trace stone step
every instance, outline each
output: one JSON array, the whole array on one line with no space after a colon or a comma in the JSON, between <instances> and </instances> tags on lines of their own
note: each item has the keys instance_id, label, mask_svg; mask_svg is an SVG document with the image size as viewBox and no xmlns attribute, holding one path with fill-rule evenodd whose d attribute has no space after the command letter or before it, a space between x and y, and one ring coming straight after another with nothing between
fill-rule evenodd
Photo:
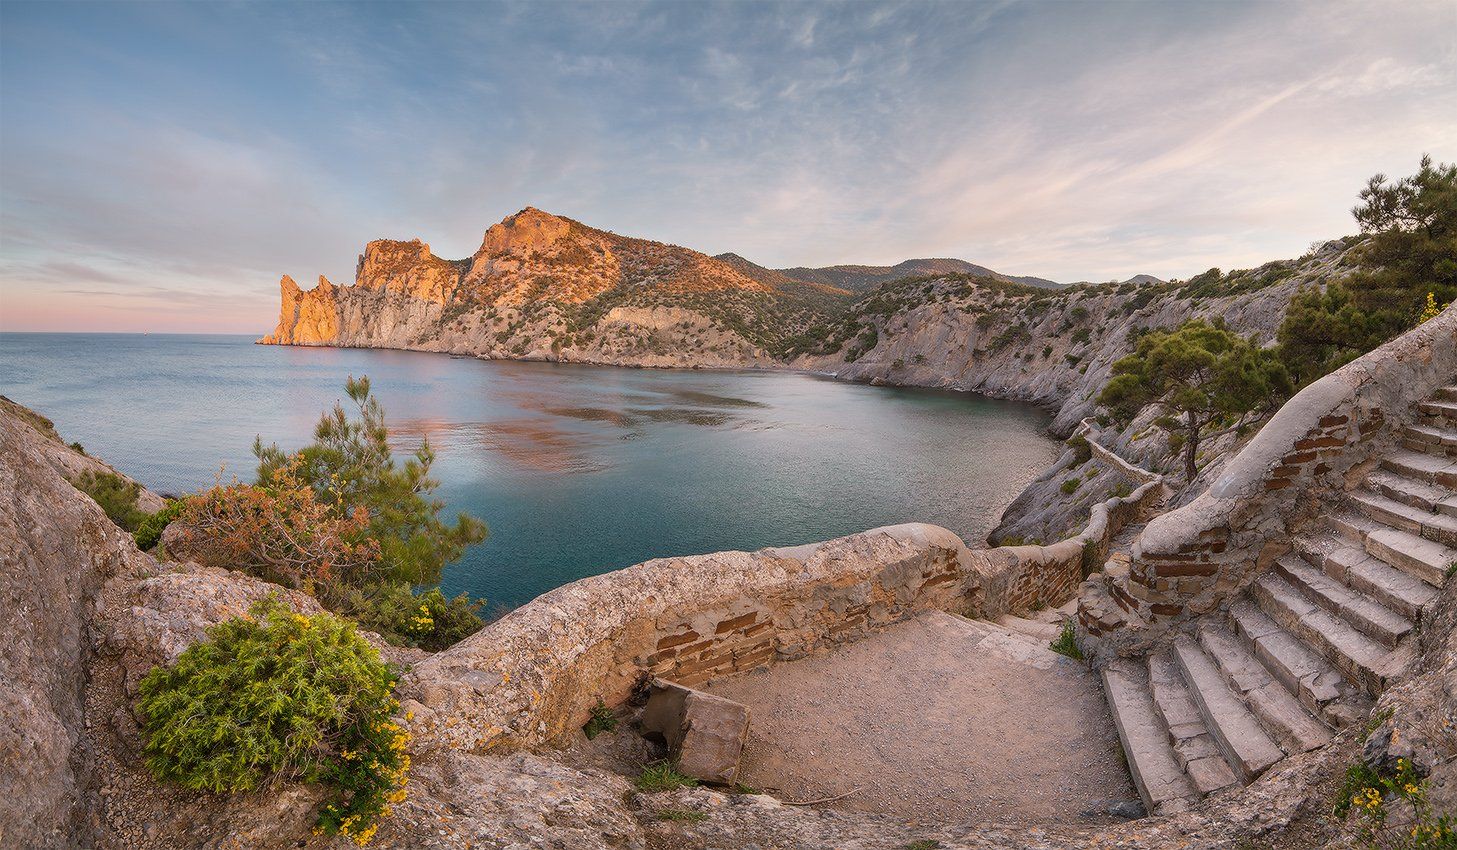
<instances>
[{"instance_id":1,"label":"stone step","mask_svg":"<svg viewBox=\"0 0 1457 850\"><path fill-rule=\"evenodd\" d=\"M1026 636L1036 641L1044 643L1049 643L1058 638L1062 630L1060 623L1055 624L1028 619L1008 614L997 618L996 624L1009 630Z\"/></svg>"},{"instance_id":2,"label":"stone step","mask_svg":"<svg viewBox=\"0 0 1457 850\"><path fill-rule=\"evenodd\" d=\"M1413 507L1432 512L1437 512L1440 505L1453 498L1453 492L1438 485L1406 477L1388 470L1378 469L1369 474L1366 481L1366 486L1385 496ZM1454 510L1457 510L1457 501L1454 501Z\"/></svg>"},{"instance_id":3,"label":"stone step","mask_svg":"<svg viewBox=\"0 0 1457 850\"><path fill-rule=\"evenodd\" d=\"M1418 410L1423 414L1453 421L1457 421L1457 402L1452 401L1430 400L1417 403Z\"/></svg>"},{"instance_id":4,"label":"stone step","mask_svg":"<svg viewBox=\"0 0 1457 850\"><path fill-rule=\"evenodd\" d=\"M1354 690L1344 680L1339 672L1314 649L1282 627L1262 611L1251 598L1245 596L1235 601L1230 610L1230 622L1237 634L1249 645L1268 671L1290 691L1295 694L1302 705L1334 727L1343 728L1365 714Z\"/></svg>"},{"instance_id":5,"label":"stone step","mask_svg":"<svg viewBox=\"0 0 1457 850\"><path fill-rule=\"evenodd\" d=\"M1341 536L1364 549L1367 553L1404 572L1435 587L1440 587L1445 580L1447 571L1457 559L1457 550L1400 529L1392 528L1358 512L1342 511L1326 516L1326 523Z\"/></svg>"},{"instance_id":6,"label":"stone step","mask_svg":"<svg viewBox=\"0 0 1457 850\"><path fill-rule=\"evenodd\" d=\"M1339 617L1363 633L1392 648L1414 628L1411 621L1374 600L1338 582L1300 557L1285 555L1275 561L1274 569L1308 599L1327 611Z\"/></svg>"},{"instance_id":7,"label":"stone step","mask_svg":"<svg viewBox=\"0 0 1457 850\"><path fill-rule=\"evenodd\" d=\"M1199 628L1199 641L1206 654L1212 658L1228 684L1285 752L1293 755L1323 746L1331 740L1330 729L1302 706L1294 694L1283 686L1237 636L1224 625L1206 621Z\"/></svg>"},{"instance_id":8,"label":"stone step","mask_svg":"<svg viewBox=\"0 0 1457 850\"><path fill-rule=\"evenodd\" d=\"M1372 556L1361 547L1331 537L1323 541L1303 538L1296 541L1296 546L1305 560L1335 580L1376 600L1384 606L1414 622L1420 620L1422 610L1437 594L1436 588Z\"/></svg>"},{"instance_id":9,"label":"stone step","mask_svg":"<svg viewBox=\"0 0 1457 850\"><path fill-rule=\"evenodd\" d=\"M1182 811L1199 799L1199 793L1181 768L1164 726L1157 714L1145 672L1130 662L1116 662L1104 668L1101 677L1115 726L1127 758L1130 774L1148 813L1163 815Z\"/></svg>"},{"instance_id":10,"label":"stone step","mask_svg":"<svg viewBox=\"0 0 1457 850\"><path fill-rule=\"evenodd\" d=\"M1206 727L1230 765L1243 783L1248 784L1285 755L1276 742L1267 734L1257 718L1230 689L1215 663L1196 642L1186 636L1181 636L1173 643L1173 654Z\"/></svg>"},{"instance_id":11,"label":"stone step","mask_svg":"<svg viewBox=\"0 0 1457 850\"><path fill-rule=\"evenodd\" d=\"M1381 458L1380 467L1417 480L1449 487L1457 487L1457 462L1450 458L1433 456L1429 454L1408 449L1398 449L1390 452Z\"/></svg>"},{"instance_id":12,"label":"stone step","mask_svg":"<svg viewBox=\"0 0 1457 850\"><path fill-rule=\"evenodd\" d=\"M1365 693L1375 697L1383 691L1388 680L1404 668L1404 659L1398 659L1397 654L1312 602L1286 581L1284 577L1273 572L1267 572L1258 578L1252 588L1254 596L1263 611L1284 628L1316 650L1340 672L1346 680L1358 685Z\"/></svg>"},{"instance_id":13,"label":"stone step","mask_svg":"<svg viewBox=\"0 0 1457 850\"><path fill-rule=\"evenodd\" d=\"M1457 543L1457 518L1414 507L1371 490L1358 490L1347 493L1347 500L1356 509L1381 523L1445 544Z\"/></svg>"},{"instance_id":14,"label":"stone step","mask_svg":"<svg viewBox=\"0 0 1457 850\"><path fill-rule=\"evenodd\" d=\"M1207 729L1190 695L1177 666L1166 653L1154 653L1147 657L1150 689L1156 711L1164 724L1177 761L1202 796L1238 784L1238 780Z\"/></svg>"},{"instance_id":15,"label":"stone step","mask_svg":"<svg viewBox=\"0 0 1457 850\"><path fill-rule=\"evenodd\" d=\"M1457 402L1457 386L1449 385L1438 388L1432 395L1432 399L1438 401L1452 401Z\"/></svg>"},{"instance_id":16,"label":"stone step","mask_svg":"<svg viewBox=\"0 0 1457 850\"><path fill-rule=\"evenodd\" d=\"M1452 457L1457 451L1457 429L1436 425L1410 424L1403 427L1399 433L1402 445L1406 448L1438 456Z\"/></svg>"},{"instance_id":17,"label":"stone step","mask_svg":"<svg viewBox=\"0 0 1457 850\"><path fill-rule=\"evenodd\" d=\"M1457 550L1434 541L1395 528L1383 528L1367 533L1364 542L1364 548L1368 553L1390 565L1434 587L1442 587L1448 571L1457 561Z\"/></svg>"}]
</instances>

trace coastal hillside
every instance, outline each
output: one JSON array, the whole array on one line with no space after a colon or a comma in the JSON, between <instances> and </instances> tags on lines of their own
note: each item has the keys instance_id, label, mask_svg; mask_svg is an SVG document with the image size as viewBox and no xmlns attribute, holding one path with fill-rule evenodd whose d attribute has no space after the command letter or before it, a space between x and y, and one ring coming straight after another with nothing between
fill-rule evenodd
<instances>
[{"instance_id":1,"label":"coastal hillside","mask_svg":"<svg viewBox=\"0 0 1457 850\"><path fill-rule=\"evenodd\" d=\"M286 275L280 282L282 300L279 325L262 343L407 348L494 357L658 366L772 365L789 337L820 319L816 295L840 296L822 287L778 286L744 273L735 265L686 248L621 236L529 207L488 228L479 250L469 258L449 261L435 256L425 242L370 241L358 261L354 285L341 287L321 277L316 288L304 292Z\"/></svg>"},{"instance_id":2,"label":"coastal hillside","mask_svg":"<svg viewBox=\"0 0 1457 850\"><path fill-rule=\"evenodd\" d=\"M1348 241L1330 241L1302 257L1229 272L1214 269L1181 282L1140 275L1121 282L1058 285L1041 278L1013 277L961 260L908 260L898 265L770 269L733 253L710 256L678 246L625 237L529 207L488 228L479 251L462 261L441 259L423 242L373 241L359 258L354 285L340 287L323 278L307 292L284 276L278 327L262 343L411 349L496 358L680 368L796 368L867 382L956 389L1047 404L1056 410L1055 432L1066 435L1095 408L1093 399L1110 376L1112 367L1148 329L1173 328L1189 318L1217 319L1263 345L1272 344L1292 294L1308 285L1321 286L1352 272ZM1137 431L1120 436L1131 457L1160 460L1163 449L1129 444Z\"/></svg>"}]
</instances>

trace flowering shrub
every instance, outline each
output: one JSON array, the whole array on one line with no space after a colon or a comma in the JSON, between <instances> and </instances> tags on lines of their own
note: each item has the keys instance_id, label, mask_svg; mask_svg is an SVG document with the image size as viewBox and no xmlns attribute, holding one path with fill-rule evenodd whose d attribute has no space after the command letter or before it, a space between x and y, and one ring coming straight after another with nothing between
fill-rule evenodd
<instances>
[{"instance_id":1,"label":"flowering shrub","mask_svg":"<svg viewBox=\"0 0 1457 850\"><path fill-rule=\"evenodd\" d=\"M1333 814L1344 819L1354 812L1362 846L1384 850L1432 850L1457 847L1457 818L1447 814L1434 815L1427 799L1428 782L1418 775L1409 759L1398 758L1396 772L1388 774L1380 773L1362 762L1348 768L1345 782L1337 798Z\"/></svg>"},{"instance_id":2,"label":"flowering shrub","mask_svg":"<svg viewBox=\"0 0 1457 850\"><path fill-rule=\"evenodd\" d=\"M327 613L303 617L272 598L254 605L249 614L209 627L206 639L186 649L172 665L155 667L141 682L137 707L143 722L145 764L155 778L210 792L248 791L273 780L323 783L333 792L318 814L316 832L343 835L363 846L373 836L379 819L390 814L390 805L404 799L409 766L408 735L391 718L400 705L392 696L397 677L350 623Z\"/></svg>"},{"instance_id":3,"label":"flowering shrub","mask_svg":"<svg viewBox=\"0 0 1457 850\"><path fill-rule=\"evenodd\" d=\"M364 628L377 632L392 643L414 646L430 651L443 650L480 629L483 623L480 613L483 603L471 602L465 594L449 599L437 587L416 594L404 582L384 582L361 588L344 588L336 590L325 603L332 608L354 619Z\"/></svg>"},{"instance_id":4,"label":"flowering shrub","mask_svg":"<svg viewBox=\"0 0 1457 850\"><path fill-rule=\"evenodd\" d=\"M298 479L298 461L275 470L267 485L222 484L186 499L177 518L182 528L177 553L206 565L242 570L284 586L312 591L316 586L360 580L378 560L379 545L364 535L369 520L361 511L343 516L319 500L312 488Z\"/></svg>"}]
</instances>

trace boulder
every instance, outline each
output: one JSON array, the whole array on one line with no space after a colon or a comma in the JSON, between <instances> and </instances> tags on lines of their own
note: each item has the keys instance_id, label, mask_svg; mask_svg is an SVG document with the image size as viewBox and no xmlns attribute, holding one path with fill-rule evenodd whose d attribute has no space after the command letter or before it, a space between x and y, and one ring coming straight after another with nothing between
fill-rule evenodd
<instances>
[{"instance_id":1,"label":"boulder","mask_svg":"<svg viewBox=\"0 0 1457 850\"><path fill-rule=\"evenodd\" d=\"M746 741L749 722L749 710L743 704L660 679L654 679L649 686L649 697L640 717L640 724L647 735L663 739L684 774L703 781L731 785L737 780L741 755Z\"/></svg>"}]
</instances>

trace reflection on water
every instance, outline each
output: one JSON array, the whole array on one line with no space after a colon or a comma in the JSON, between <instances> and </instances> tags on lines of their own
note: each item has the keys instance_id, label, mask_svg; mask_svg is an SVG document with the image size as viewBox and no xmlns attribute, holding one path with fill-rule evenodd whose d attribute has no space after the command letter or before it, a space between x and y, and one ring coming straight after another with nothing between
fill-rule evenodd
<instances>
[{"instance_id":1,"label":"reflection on water","mask_svg":"<svg viewBox=\"0 0 1457 850\"><path fill-rule=\"evenodd\" d=\"M924 521L949 527L977 545L1021 487L1055 458L1059 445L1041 435L1046 417L1032 406L990 401L955 393L871 387L788 373L642 370L459 359L424 353L254 346L248 337L0 334L0 392L53 418L62 434L160 491L183 492L211 485L218 469L252 479L254 435L289 449L307 443L319 413L341 400L346 376L367 374L387 412L394 446L408 452L428 438L437 455L434 473L449 511L468 511L488 521L492 536L447 571L443 588L514 606L564 582L660 556L803 543L897 522Z\"/></svg>"},{"instance_id":2,"label":"reflection on water","mask_svg":"<svg viewBox=\"0 0 1457 850\"><path fill-rule=\"evenodd\" d=\"M553 420L544 418L521 418L479 424L478 429L483 445L525 469L541 472L593 472L606 468L605 459L593 456L592 448L595 440L585 434L570 432L559 427Z\"/></svg>"}]
</instances>

